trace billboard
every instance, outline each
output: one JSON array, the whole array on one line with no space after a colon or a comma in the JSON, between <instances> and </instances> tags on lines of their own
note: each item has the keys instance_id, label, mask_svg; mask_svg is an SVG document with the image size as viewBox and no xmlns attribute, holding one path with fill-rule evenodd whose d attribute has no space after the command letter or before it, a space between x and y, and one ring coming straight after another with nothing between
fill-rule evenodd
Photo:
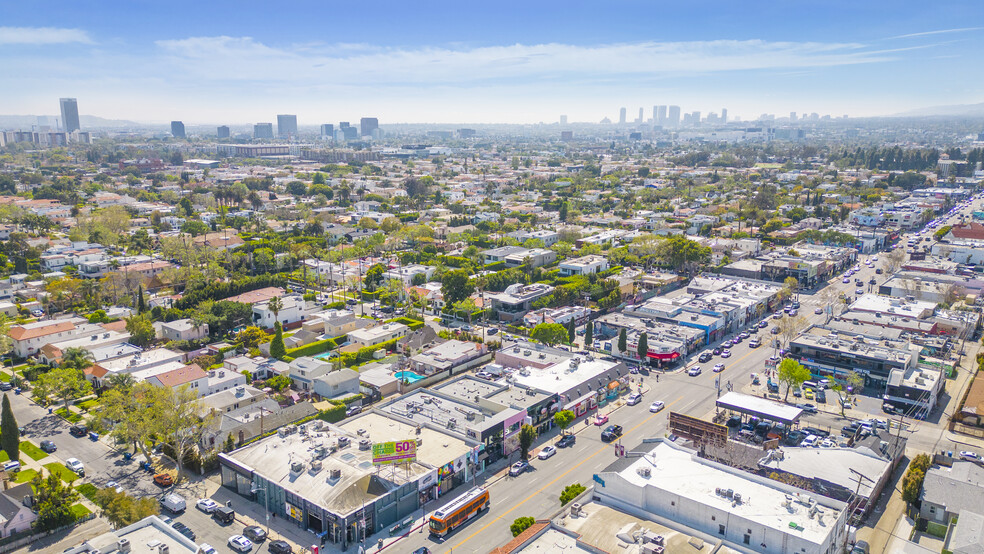
<instances>
[{"instance_id":1,"label":"billboard","mask_svg":"<svg viewBox=\"0 0 984 554\"><path fill-rule=\"evenodd\" d=\"M675 412L670 412L669 417L669 427L671 432L679 436L695 442L710 442L724 445L727 442L728 430L726 426L710 422Z\"/></svg>"},{"instance_id":2,"label":"billboard","mask_svg":"<svg viewBox=\"0 0 984 554\"><path fill-rule=\"evenodd\" d=\"M373 444L373 465L381 465L407 463L415 461L416 457L416 441L412 439L407 440L386 442Z\"/></svg>"}]
</instances>

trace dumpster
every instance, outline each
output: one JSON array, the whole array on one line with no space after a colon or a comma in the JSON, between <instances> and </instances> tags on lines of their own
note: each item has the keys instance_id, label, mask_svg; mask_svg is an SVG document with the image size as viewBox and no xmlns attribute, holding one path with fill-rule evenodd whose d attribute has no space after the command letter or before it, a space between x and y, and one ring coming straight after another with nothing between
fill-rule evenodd
<instances>
[{"instance_id":1,"label":"dumpster","mask_svg":"<svg viewBox=\"0 0 984 554\"><path fill-rule=\"evenodd\" d=\"M127 461L131 461L133 456L133 454L129 452L125 452L123 455L124 460Z\"/></svg>"}]
</instances>

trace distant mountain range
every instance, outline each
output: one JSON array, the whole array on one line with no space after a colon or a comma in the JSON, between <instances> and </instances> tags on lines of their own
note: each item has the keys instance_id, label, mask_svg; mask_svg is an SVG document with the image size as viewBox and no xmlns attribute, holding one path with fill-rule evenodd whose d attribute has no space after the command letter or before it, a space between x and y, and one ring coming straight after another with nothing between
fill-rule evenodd
<instances>
[{"instance_id":1,"label":"distant mountain range","mask_svg":"<svg viewBox=\"0 0 984 554\"><path fill-rule=\"evenodd\" d=\"M975 104L967 104L936 106L917 109L895 114L896 117L915 117L938 116L958 116L979 117L984 116L984 103L979 103Z\"/></svg>"},{"instance_id":2,"label":"distant mountain range","mask_svg":"<svg viewBox=\"0 0 984 554\"><path fill-rule=\"evenodd\" d=\"M56 120L61 120L60 115L39 116L33 115L0 115L0 129L17 130L30 130L34 125L38 125L39 118L47 118L47 125L54 126ZM122 120L108 119L96 116L86 115L80 115L80 122L83 129L94 128L134 128L145 127L146 125L127 120Z\"/></svg>"}]
</instances>

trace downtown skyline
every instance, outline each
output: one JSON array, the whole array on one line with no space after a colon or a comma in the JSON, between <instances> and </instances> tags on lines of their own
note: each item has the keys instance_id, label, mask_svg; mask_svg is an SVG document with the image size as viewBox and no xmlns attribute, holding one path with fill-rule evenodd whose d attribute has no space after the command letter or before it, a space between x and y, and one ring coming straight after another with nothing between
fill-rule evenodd
<instances>
[{"instance_id":1,"label":"downtown skyline","mask_svg":"<svg viewBox=\"0 0 984 554\"><path fill-rule=\"evenodd\" d=\"M984 48L984 27L958 26L950 15L980 9L972 2L954 1L944 10L915 3L811 3L792 7L764 1L758 10L713 1L687 7L624 2L608 6L603 17L592 19L590 7L547 2L533 6L507 5L443 9L440 4L416 12L401 4L383 4L372 17L356 6L321 7L301 3L279 14L226 9L221 2L204 6L180 2L164 6L105 3L93 10L65 3L42 13L34 5L9 6L0 34L0 69L19 85L5 93L4 114L53 114L52 104L62 97L78 98L82 114L152 123L180 120L190 124L266 122L278 113L296 113L301 126L358 119L368 114L390 123L551 123L564 113L570 122L617 121L620 105L635 109L667 104L705 113L727 107L732 118L753 119L762 113L814 112L855 117L888 115L929 106L978 103L984 100L984 79L971 71Z\"/></svg>"}]
</instances>

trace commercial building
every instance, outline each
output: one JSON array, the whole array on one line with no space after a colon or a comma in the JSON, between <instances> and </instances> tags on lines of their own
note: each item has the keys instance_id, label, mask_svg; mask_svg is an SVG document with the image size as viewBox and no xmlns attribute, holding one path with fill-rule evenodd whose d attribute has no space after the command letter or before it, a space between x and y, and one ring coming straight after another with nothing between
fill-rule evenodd
<instances>
[{"instance_id":1,"label":"commercial building","mask_svg":"<svg viewBox=\"0 0 984 554\"><path fill-rule=\"evenodd\" d=\"M297 115L294 115L281 114L277 116L277 134L279 138L286 139L296 139L298 135Z\"/></svg>"},{"instance_id":2,"label":"commercial building","mask_svg":"<svg viewBox=\"0 0 984 554\"><path fill-rule=\"evenodd\" d=\"M431 375L441 372L454 370L463 366L475 365L487 357L487 349L484 344L454 340L448 340L413 356L410 360L411 368L417 373L423 375Z\"/></svg>"},{"instance_id":3,"label":"commercial building","mask_svg":"<svg viewBox=\"0 0 984 554\"><path fill-rule=\"evenodd\" d=\"M254 125L254 129L253 134L255 139L274 139L273 127L273 123L258 123Z\"/></svg>"},{"instance_id":4,"label":"commercial building","mask_svg":"<svg viewBox=\"0 0 984 554\"><path fill-rule=\"evenodd\" d=\"M95 552L106 554L197 554L201 551L196 543L179 532L157 516L149 516L128 526L87 539L80 545L63 551L64 554L91 554Z\"/></svg>"},{"instance_id":5,"label":"commercial building","mask_svg":"<svg viewBox=\"0 0 984 554\"><path fill-rule=\"evenodd\" d=\"M620 459L595 476L594 498L601 503L637 516L668 523L672 527L683 526L722 541L728 546L742 552L785 553L790 552L831 553L840 552L846 531L846 503L808 494L802 490L761 476L744 473L737 469L705 460L672 442L656 439L644 443L645 452Z\"/></svg>"},{"instance_id":6,"label":"commercial building","mask_svg":"<svg viewBox=\"0 0 984 554\"><path fill-rule=\"evenodd\" d=\"M360 137L373 137L375 132L379 129L379 124L377 118L361 118L360 123Z\"/></svg>"},{"instance_id":7,"label":"commercial building","mask_svg":"<svg viewBox=\"0 0 984 554\"><path fill-rule=\"evenodd\" d=\"M865 381L864 385L867 390L884 390L889 381L889 377L894 370L908 371L916 367L922 347L917 344L884 338L880 340L857 332L836 331L820 326L812 326L790 342L790 356L798 360L816 376L838 378L842 380L851 372L856 372L862 375Z\"/></svg>"},{"instance_id":8,"label":"commercial building","mask_svg":"<svg viewBox=\"0 0 984 554\"><path fill-rule=\"evenodd\" d=\"M893 370L890 375L883 397L884 402L891 405L912 417L923 419L937 406L945 381L942 369L924 366L919 367Z\"/></svg>"},{"instance_id":9,"label":"commercial building","mask_svg":"<svg viewBox=\"0 0 984 554\"><path fill-rule=\"evenodd\" d=\"M334 140L335 133L334 124L321 124L320 127L320 136L321 140Z\"/></svg>"},{"instance_id":10,"label":"commercial building","mask_svg":"<svg viewBox=\"0 0 984 554\"><path fill-rule=\"evenodd\" d=\"M217 126L217 139L225 139L230 137L230 128L227 126Z\"/></svg>"},{"instance_id":11,"label":"commercial building","mask_svg":"<svg viewBox=\"0 0 984 554\"><path fill-rule=\"evenodd\" d=\"M331 544L343 550L369 536L411 516L425 503L468 481L472 474L478 443L452 435L432 423L422 423L392 414L374 411L346 420L345 425L335 426L317 420L298 426L283 426L277 434L220 456L222 486L264 506L281 518L309 530ZM376 468L373 463L373 443L397 441L416 441L416 459L398 468Z\"/></svg>"},{"instance_id":12,"label":"commercial building","mask_svg":"<svg viewBox=\"0 0 984 554\"><path fill-rule=\"evenodd\" d=\"M186 138L185 129L183 122L179 121L171 121L171 133L172 137L182 139Z\"/></svg>"},{"instance_id":13,"label":"commercial building","mask_svg":"<svg viewBox=\"0 0 984 554\"><path fill-rule=\"evenodd\" d=\"M80 130L80 120L77 101L77 98L62 98L59 100L62 123L62 129L67 133L71 133Z\"/></svg>"}]
</instances>

